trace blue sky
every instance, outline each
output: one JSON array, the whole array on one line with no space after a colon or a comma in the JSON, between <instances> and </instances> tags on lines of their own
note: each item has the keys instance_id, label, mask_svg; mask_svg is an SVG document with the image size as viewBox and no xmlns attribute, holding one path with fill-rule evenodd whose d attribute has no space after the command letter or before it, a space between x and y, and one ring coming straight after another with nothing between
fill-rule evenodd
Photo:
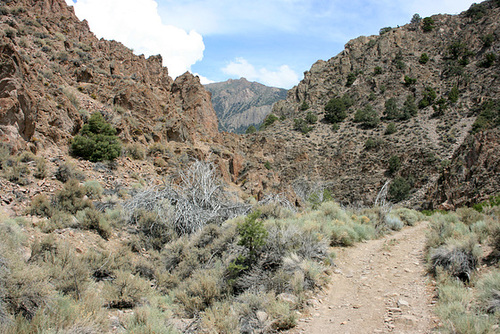
<instances>
[{"instance_id":1,"label":"blue sky","mask_svg":"<svg viewBox=\"0 0 500 334\"><path fill-rule=\"evenodd\" d=\"M245 77L249 80L288 89L297 84L313 63L319 59L327 60L340 52L349 40L358 36L377 34L382 27L402 25L408 23L415 12L423 17L439 13L455 14L467 9L475 1L463 0L284 0L87 0L66 0L68 4L73 5L77 16L88 21L91 29L98 37L118 40L133 49L135 53L148 55L161 54L171 76L175 77L187 71L198 74L204 83L222 81L233 78Z\"/></svg>"}]
</instances>

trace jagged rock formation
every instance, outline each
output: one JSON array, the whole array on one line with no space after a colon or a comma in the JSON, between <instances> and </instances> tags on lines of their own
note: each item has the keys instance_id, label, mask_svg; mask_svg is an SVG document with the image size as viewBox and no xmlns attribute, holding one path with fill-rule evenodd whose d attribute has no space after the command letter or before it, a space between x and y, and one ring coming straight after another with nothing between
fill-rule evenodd
<instances>
[{"instance_id":1,"label":"jagged rock formation","mask_svg":"<svg viewBox=\"0 0 500 334\"><path fill-rule=\"evenodd\" d=\"M249 82L244 78L236 80L231 79L223 82L208 84L204 86L212 95L212 104L219 120L219 130L237 133L244 133L247 128L251 125L258 126L271 111L273 103L286 98L287 91L284 89L269 87L256 82Z\"/></svg>"},{"instance_id":2,"label":"jagged rock formation","mask_svg":"<svg viewBox=\"0 0 500 334\"><path fill-rule=\"evenodd\" d=\"M88 112L100 111L118 130L120 137L127 142L135 141L146 144L151 142L172 141L193 143L197 141L218 141L217 119L212 107L209 93L204 90L197 77L187 73L172 81L166 68L162 66L162 56L143 57L134 55L130 49L115 41L99 40L91 33L86 22L79 21L63 0L47 0L43 1L17 0L9 2L1 18L0 25L4 34L0 42L2 61L0 65L2 115L0 128L2 140L20 145L25 144L37 149L61 144L77 132Z\"/></svg>"},{"instance_id":3,"label":"jagged rock formation","mask_svg":"<svg viewBox=\"0 0 500 334\"><path fill-rule=\"evenodd\" d=\"M384 183L398 175L406 179L412 188L410 204L421 206L427 191L433 187L445 162L463 154L457 150L468 136L478 114L477 105L500 97L498 78L499 63L496 59L487 64L487 55L499 52L500 12L497 2L490 1L459 15L434 15L431 30L425 31L424 22L415 22L389 31L379 36L360 37L348 42L344 51L329 60L316 62L298 85L289 91L286 100L275 104L273 112L288 118L271 129L257 136L268 141L257 149L268 153L276 168L281 171L282 180L290 182L304 175L311 179L327 181L336 198L343 202L371 204ZM493 185L498 183L498 167L489 169L482 166L496 166L495 157L486 153L494 148L498 149L498 136L485 134L474 137L475 146L488 147L481 156L486 160L480 165L475 161L476 169L468 169L468 173L480 173L482 181L453 194L444 189L450 202L467 203L470 199L481 200L499 188L486 185L491 178L495 179ZM429 105L422 104L415 117L394 120L384 119L385 102L394 97L398 108L402 109L408 96L415 98L417 105L428 93L431 87L436 94ZM353 103L347 112L347 118L334 130L325 120L325 106L331 98L349 95ZM368 129L355 122L354 114L370 104L382 120L378 126ZM306 112L312 112L320 118L313 130L305 136L293 130L293 119L305 117ZM390 156L398 156L402 167L392 175L388 172ZM384 135L387 125L394 121L398 132ZM461 182L471 178L456 176L453 187L460 188ZM305 112L299 109L304 100L312 107ZM458 97L454 100L452 91L455 85L458 89ZM426 53L429 58L427 63L422 55ZM460 149L467 152L469 144Z\"/></svg>"}]
</instances>

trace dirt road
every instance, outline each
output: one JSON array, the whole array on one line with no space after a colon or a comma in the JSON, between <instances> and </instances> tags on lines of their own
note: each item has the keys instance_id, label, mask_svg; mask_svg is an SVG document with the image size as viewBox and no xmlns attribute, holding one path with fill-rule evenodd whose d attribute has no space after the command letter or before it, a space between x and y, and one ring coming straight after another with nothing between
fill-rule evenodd
<instances>
[{"instance_id":1,"label":"dirt road","mask_svg":"<svg viewBox=\"0 0 500 334\"><path fill-rule=\"evenodd\" d=\"M427 224L421 223L413 227L408 227L378 240L373 240L358 244L353 247L336 249L336 265L330 284L309 309L309 315L299 320L299 325L290 333L349 333L353 334L366 333L429 333L435 322L432 313L432 299L433 291L425 272L424 257L425 236Z\"/></svg>"}]
</instances>

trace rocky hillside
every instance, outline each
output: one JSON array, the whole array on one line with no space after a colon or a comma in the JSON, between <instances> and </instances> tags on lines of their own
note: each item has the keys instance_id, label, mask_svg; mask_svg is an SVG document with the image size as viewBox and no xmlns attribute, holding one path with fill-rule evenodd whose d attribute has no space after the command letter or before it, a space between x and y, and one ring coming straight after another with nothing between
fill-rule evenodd
<instances>
[{"instance_id":1,"label":"rocky hillside","mask_svg":"<svg viewBox=\"0 0 500 334\"><path fill-rule=\"evenodd\" d=\"M126 142L138 142L144 144L166 141L193 143L197 141L216 141L218 137L217 119L212 107L209 93L204 90L197 77L187 73L172 81L163 65L161 56L144 57L134 55L130 49L115 41L99 40L91 33L86 22L77 19L72 9L62 0L35 1L31 0L9 1L8 7L3 7L0 22L3 35L0 41L1 58L1 102L0 133L2 140L15 146L29 145L33 151L49 147L62 148L67 145L59 145L77 133L89 113L99 111L117 128L120 138Z\"/></svg>"},{"instance_id":2,"label":"rocky hillside","mask_svg":"<svg viewBox=\"0 0 500 334\"><path fill-rule=\"evenodd\" d=\"M212 93L212 104L219 120L219 130L224 131L238 133L244 133L247 128L252 125L258 127L267 115L271 112L272 106L275 102L285 99L287 91L284 89L269 87L256 82L249 82L244 78L237 80L233 80L205 85L205 88Z\"/></svg>"},{"instance_id":3,"label":"rocky hillside","mask_svg":"<svg viewBox=\"0 0 500 334\"><path fill-rule=\"evenodd\" d=\"M286 100L275 104L273 112L287 119L254 137L254 150L260 150L280 173L283 181L290 182L304 176L309 179L325 182L339 200L345 203L371 204L384 184L389 181L397 181L391 192L394 201L409 198L412 205L434 207L447 200L449 204L483 200L498 191L499 168L497 155L489 153L498 150L498 136L487 129L498 125L498 100L500 96L498 52L500 48L500 9L497 2L488 1L472 7L459 15L437 15L422 19L415 17L410 24L392 29L383 29L378 36L359 37L348 42L341 53L327 61L320 60L313 65L298 85L289 91ZM458 156L463 156L470 152L466 171L461 169L461 174L444 181L449 189L441 189L426 197L426 193L435 187L441 172L452 173L457 171ZM489 113L489 121L485 122L478 119L479 114ZM460 185L466 180L470 185L464 189ZM485 108L488 103L496 107ZM482 180L476 183L476 175Z\"/></svg>"}]
</instances>

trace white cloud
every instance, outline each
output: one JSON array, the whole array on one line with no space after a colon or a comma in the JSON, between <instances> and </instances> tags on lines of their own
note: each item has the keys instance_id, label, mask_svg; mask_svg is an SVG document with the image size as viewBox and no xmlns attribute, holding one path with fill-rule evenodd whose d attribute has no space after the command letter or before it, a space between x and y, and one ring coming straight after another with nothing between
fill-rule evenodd
<instances>
[{"instance_id":1,"label":"white cloud","mask_svg":"<svg viewBox=\"0 0 500 334\"><path fill-rule=\"evenodd\" d=\"M87 20L92 31L99 37L116 40L133 49L135 53L142 53L146 56L162 54L164 65L168 67L169 74L175 77L189 70L192 65L203 58L204 45L202 36L194 31L187 32L179 27L163 24L157 9L157 2L153 0L79 0L75 3L70 0L65 0L69 5L73 5L78 18Z\"/></svg>"},{"instance_id":2,"label":"white cloud","mask_svg":"<svg viewBox=\"0 0 500 334\"><path fill-rule=\"evenodd\" d=\"M251 81L257 81L266 85L275 87L290 88L299 82L299 76L287 65L282 65L276 71L271 71L265 68L257 69L244 58L237 58L221 70L227 74L238 78L243 77Z\"/></svg>"}]
</instances>

